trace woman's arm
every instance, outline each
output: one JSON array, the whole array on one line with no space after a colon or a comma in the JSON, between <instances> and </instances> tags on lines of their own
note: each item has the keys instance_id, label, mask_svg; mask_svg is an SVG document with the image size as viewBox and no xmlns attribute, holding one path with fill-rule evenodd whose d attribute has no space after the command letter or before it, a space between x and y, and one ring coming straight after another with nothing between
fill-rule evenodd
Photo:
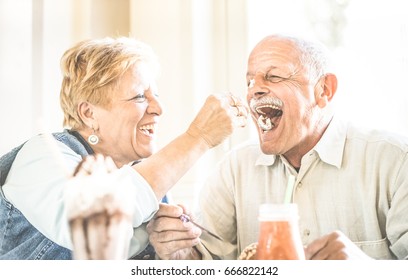
<instances>
[{"instance_id":1,"label":"woman's arm","mask_svg":"<svg viewBox=\"0 0 408 280\"><path fill-rule=\"evenodd\" d=\"M223 142L233 131L237 116L232 111L230 105L230 99L228 96L222 97L209 96L196 117L189 127L187 131L172 141L166 146L156 153L140 163L132 167L147 180L146 181L150 184L158 199L161 199L166 193L192 166L205 152Z\"/></svg>"}]
</instances>

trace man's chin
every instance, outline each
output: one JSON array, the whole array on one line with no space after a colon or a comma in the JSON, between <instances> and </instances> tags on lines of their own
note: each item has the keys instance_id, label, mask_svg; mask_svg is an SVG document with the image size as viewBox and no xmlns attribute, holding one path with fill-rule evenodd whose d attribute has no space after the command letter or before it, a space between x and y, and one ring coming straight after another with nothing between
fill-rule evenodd
<instances>
[{"instance_id":1,"label":"man's chin","mask_svg":"<svg viewBox=\"0 0 408 280\"><path fill-rule=\"evenodd\" d=\"M279 154L277 150L276 151L275 147L271 147L271 143L265 143L261 141L260 143L260 147L262 152L267 155L275 155Z\"/></svg>"}]
</instances>

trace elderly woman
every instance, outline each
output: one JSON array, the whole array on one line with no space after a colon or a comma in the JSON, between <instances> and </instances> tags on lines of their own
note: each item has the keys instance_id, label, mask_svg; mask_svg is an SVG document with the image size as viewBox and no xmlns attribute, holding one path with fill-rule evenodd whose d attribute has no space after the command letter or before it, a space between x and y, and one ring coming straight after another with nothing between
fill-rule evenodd
<instances>
[{"instance_id":1,"label":"elderly woman","mask_svg":"<svg viewBox=\"0 0 408 280\"><path fill-rule=\"evenodd\" d=\"M132 225L135 233L130 241L129 257L133 256L145 248L148 241L147 235L141 226L150 219L158 209L158 203L166 193L185 173L198 158L211 148L219 144L232 133L237 117L230 105L234 98L209 96L196 117L186 131L153 156L157 125L162 114L162 108L158 99L155 79L158 69L158 62L150 47L143 43L130 38L90 40L79 43L64 53L61 62L63 77L60 99L64 115L64 125L67 129L60 133L54 133L52 138L45 135L37 135L1 158L0 191L0 259L71 259L73 246L63 197L64 187L68 179L65 171L68 170L72 173L84 157L90 154L98 154L112 158L122 175L129 177L135 190ZM64 166L62 167L58 157L63 159ZM50 144L50 138L56 143Z\"/></svg>"}]
</instances>

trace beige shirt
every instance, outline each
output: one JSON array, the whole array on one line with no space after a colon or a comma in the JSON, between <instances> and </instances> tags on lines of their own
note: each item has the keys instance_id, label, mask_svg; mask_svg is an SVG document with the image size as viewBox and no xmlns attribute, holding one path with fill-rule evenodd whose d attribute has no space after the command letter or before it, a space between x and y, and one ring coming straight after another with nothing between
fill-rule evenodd
<instances>
[{"instance_id":1,"label":"beige shirt","mask_svg":"<svg viewBox=\"0 0 408 280\"><path fill-rule=\"evenodd\" d=\"M233 246L221 242L203 233L202 242L215 258L228 259L235 259L246 246L258 240L259 229L258 214L259 205L263 203L279 203L283 201L289 174L295 175L296 181L292 201L298 204L299 212L299 228L302 242L305 246L317 238L336 230L340 230L368 255L377 259L408 259L408 140L399 136L375 130L363 130L334 119L317 145L303 157L299 174L283 157L262 154L257 143L247 144L232 151L220 164L215 172L207 181L201 191L199 202L199 210L196 215L197 220L210 230L231 242ZM205 259L210 256L201 247Z\"/></svg>"}]
</instances>

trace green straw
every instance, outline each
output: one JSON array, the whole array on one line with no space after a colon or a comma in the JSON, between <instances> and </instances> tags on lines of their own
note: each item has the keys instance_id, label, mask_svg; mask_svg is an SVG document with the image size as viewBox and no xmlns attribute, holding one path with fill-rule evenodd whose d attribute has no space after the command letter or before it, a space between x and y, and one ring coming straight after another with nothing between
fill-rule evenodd
<instances>
[{"instance_id":1,"label":"green straw","mask_svg":"<svg viewBox=\"0 0 408 280\"><path fill-rule=\"evenodd\" d=\"M293 190L295 183L295 176L291 175L289 175L287 185L284 199L284 203L290 203L291 201Z\"/></svg>"}]
</instances>

